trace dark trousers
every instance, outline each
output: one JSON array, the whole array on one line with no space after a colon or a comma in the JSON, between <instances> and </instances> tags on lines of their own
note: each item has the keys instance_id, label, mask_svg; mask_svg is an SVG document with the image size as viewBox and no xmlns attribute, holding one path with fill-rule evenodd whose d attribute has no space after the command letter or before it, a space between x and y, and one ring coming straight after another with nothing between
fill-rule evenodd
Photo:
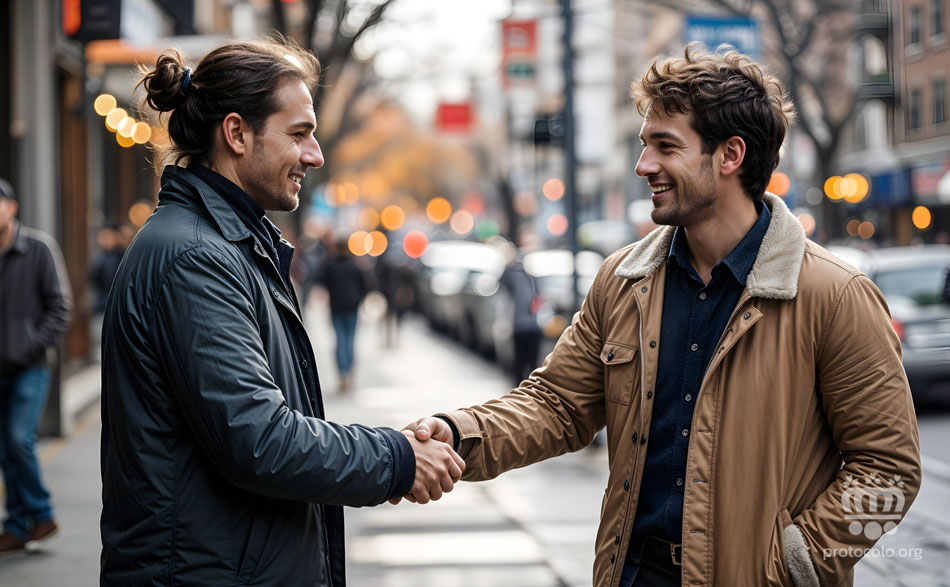
<instances>
[{"instance_id":1,"label":"dark trousers","mask_svg":"<svg viewBox=\"0 0 950 587\"><path fill-rule=\"evenodd\" d=\"M670 551L666 549L657 548L655 543L648 547L646 540L635 536L631 541L625 561L620 583L620 587L679 587L681 583L681 567L673 564Z\"/></svg>"},{"instance_id":2,"label":"dark trousers","mask_svg":"<svg viewBox=\"0 0 950 587\"><path fill-rule=\"evenodd\" d=\"M538 360L541 338L541 332L536 330L530 331L514 332L513 336L514 348L514 354L513 373L517 384L526 379L535 368L538 367Z\"/></svg>"}]
</instances>

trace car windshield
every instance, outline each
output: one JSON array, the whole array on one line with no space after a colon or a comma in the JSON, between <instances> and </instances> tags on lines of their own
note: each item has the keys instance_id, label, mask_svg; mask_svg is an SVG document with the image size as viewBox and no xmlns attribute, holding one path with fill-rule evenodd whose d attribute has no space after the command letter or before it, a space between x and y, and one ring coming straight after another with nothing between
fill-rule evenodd
<instances>
[{"instance_id":1,"label":"car windshield","mask_svg":"<svg viewBox=\"0 0 950 587\"><path fill-rule=\"evenodd\" d=\"M900 297L911 300L918 305L931 305L943 303L943 291L947 268L945 262L934 262L928 265L886 270L879 272L876 276L875 281L882 292L889 299Z\"/></svg>"}]
</instances>

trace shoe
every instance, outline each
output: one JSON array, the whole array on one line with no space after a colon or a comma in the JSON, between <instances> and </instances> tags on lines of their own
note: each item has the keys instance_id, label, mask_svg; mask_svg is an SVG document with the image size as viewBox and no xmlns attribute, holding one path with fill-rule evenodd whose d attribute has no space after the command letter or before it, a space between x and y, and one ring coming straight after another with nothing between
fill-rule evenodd
<instances>
[{"instance_id":1,"label":"shoe","mask_svg":"<svg viewBox=\"0 0 950 587\"><path fill-rule=\"evenodd\" d=\"M19 539L11 534L5 533L0 536L0 557L25 552L26 548L26 541Z\"/></svg>"},{"instance_id":2,"label":"shoe","mask_svg":"<svg viewBox=\"0 0 950 587\"><path fill-rule=\"evenodd\" d=\"M58 526L55 520L48 520L50 521L39 522L35 523L32 531L27 540L27 542L37 542L45 540L55 535L58 531Z\"/></svg>"}]
</instances>

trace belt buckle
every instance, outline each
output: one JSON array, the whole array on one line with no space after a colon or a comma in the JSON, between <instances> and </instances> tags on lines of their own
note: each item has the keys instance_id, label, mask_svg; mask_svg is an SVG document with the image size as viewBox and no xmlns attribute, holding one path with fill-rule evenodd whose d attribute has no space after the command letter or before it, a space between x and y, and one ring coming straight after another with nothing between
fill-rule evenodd
<instances>
[{"instance_id":1,"label":"belt buckle","mask_svg":"<svg viewBox=\"0 0 950 587\"><path fill-rule=\"evenodd\" d=\"M676 566L682 566L682 544L670 544L671 557L672 563Z\"/></svg>"}]
</instances>

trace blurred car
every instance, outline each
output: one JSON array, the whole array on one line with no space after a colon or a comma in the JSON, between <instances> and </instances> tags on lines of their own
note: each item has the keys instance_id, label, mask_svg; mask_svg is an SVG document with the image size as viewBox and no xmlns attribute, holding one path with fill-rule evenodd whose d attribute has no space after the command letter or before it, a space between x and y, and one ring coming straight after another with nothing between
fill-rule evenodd
<instances>
[{"instance_id":1,"label":"blurred car","mask_svg":"<svg viewBox=\"0 0 950 587\"><path fill-rule=\"evenodd\" d=\"M496 248L486 244L466 241L437 241L431 243L420 259L420 269L417 274L418 308L429 321L433 328L458 338L465 336L466 313L462 298L465 292L482 287L486 280L496 282L504 269L504 258Z\"/></svg>"},{"instance_id":2,"label":"blurred car","mask_svg":"<svg viewBox=\"0 0 950 587\"><path fill-rule=\"evenodd\" d=\"M922 403L950 405L950 306L943 296L947 272L950 268L950 245L924 245L920 246L884 248L865 252L845 247L829 247L829 251L865 273L874 281L887 300L891 312L893 325L902 343L903 362L915 401Z\"/></svg>"}]
</instances>

